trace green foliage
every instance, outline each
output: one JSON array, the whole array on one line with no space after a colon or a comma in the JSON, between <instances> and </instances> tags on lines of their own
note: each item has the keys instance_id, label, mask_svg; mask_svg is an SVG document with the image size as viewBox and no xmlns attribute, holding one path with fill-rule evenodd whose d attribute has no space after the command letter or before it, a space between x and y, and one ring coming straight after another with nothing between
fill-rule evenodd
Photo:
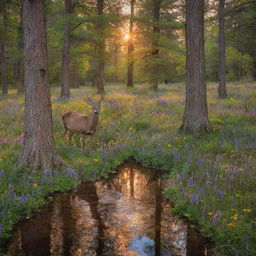
<instances>
[{"instance_id":1,"label":"green foliage","mask_svg":"<svg viewBox=\"0 0 256 256\"><path fill-rule=\"evenodd\" d=\"M247 54L243 54L233 47L229 46L231 47L227 47L226 54L226 61L228 73L227 78L230 81L238 81L243 77L250 74L250 72L252 64L252 58Z\"/></svg>"}]
</instances>

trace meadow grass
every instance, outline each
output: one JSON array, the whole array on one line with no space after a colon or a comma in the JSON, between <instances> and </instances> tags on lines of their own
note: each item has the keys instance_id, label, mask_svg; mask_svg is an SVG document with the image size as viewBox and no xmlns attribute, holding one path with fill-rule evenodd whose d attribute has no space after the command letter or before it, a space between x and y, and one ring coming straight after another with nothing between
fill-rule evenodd
<instances>
[{"instance_id":1,"label":"meadow grass","mask_svg":"<svg viewBox=\"0 0 256 256\"><path fill-rule=\"evenodd\" d=\"M10 95L0 98L0 240L2 244L9 236L14 224L22 217L26 218L35 212L45 201L47 196L55 191L66 191L79 185L81 181L94 180L106 177L127 159L132 158L147 167L153 167L157 169L166 171L166 178L174 179L174 185L164 192L175 205L174 212L191 220L197 224L202 233L211 238L215 244L216 255L241 255L256 256L256 250L256 150L256 83L228 84L229 98L218 100L216 84L208 84L208 95L209 115L213 128L212 133L191 135L178 132L182 119L185 96L184 84L161 85L159 92L153 92L146 86L141 85L128 90L124 85L108 85L106 89L107 93L101 109L99 126L96 135L87 139L85 149L79 149L79 135L74 135L77 146L64 140L64 132L61 116L66 110L74 110L84 113L91 113L90 105L85 101L87 96L96 96L94 89L86 87L71 90L72 98L68 101L58 101L59 89L51 88L54 134L55 142L58 152L70 168L60 168L47 172L15 171L15 164L21 149L23 137L23 122L24 100L22 96L16 96L15 91L11 91Z\"/></svg>"}]
</instances>

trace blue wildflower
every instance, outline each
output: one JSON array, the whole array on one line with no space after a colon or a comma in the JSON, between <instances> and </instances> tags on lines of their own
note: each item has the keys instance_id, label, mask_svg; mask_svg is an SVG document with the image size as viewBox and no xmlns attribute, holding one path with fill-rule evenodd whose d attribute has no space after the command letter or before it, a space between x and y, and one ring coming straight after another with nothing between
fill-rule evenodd
<instances>
[{"instance_id":1,"label":"blue wildflower","mask_svg":"<svg viewBox=\"0 0 256 256\"><path fill-rule=\"evenodd\" d=\"M203 159L198 159L198 165L201 166L202 166L202 165L204 161Z\"/></svg>"},{"instance_id":2,"label":"blue wildflower","mask_svg":"<svg viewBox=\"0 0 256 256\"><path fill-rule=\"evenodd\" d=\"M199 197L198 193L194 193L191 198L191 203L197 203L199 201Z\"/></svg>"},{"instance_id":3,"label":"blue wildflower","mask_svg":"<svg viewBox=\"0 0 256 256\"><path fill-rule=\"evenodd\" d=\"M65 170L65 174L71 178L76 179L78 178L78 175L75 170L71 169L72 168L68 168Z\"/></svg>"}]
</instances>

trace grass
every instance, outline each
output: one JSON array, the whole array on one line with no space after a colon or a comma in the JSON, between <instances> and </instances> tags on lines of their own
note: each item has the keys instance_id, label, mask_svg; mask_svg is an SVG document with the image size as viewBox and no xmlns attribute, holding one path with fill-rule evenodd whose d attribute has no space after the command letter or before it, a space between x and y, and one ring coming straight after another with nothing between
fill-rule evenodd
<instances>
[{"instance_id":1,"label":"grass","mask_svg":"<svg viewBox=\"0 0 256 256\"><path fill-rule=\"evenodd\" d=\"M24 100L22 96L16 96L13 90L10 95L0 98L0 237L2 243L9 237L13 226L21 217L29 216L45 202L47 195L55 191L65 191L78 185L83 180L93 180L106 177L122 162L131 157L145 166L167 171L167 177L173 178L175 182L174 186L166 190L166 194L175 204L175 212L197 223L201 232L212 239L216 246L216 255L242 255L251 256L256 255L256 150L256 84L252 83L228 84L229 98L221 100L217 98L217 88L215 84L208 84L208 94L209 116L214 129L212 133L194 135L182 134L177 132L182 120L185 95L184 85L176 85L162 86L156 94L144 86L137 86L133 89L127 89L123 86L106 86L107 94L101 110L99 129L95 136L87 141L84 151L65 141L63 137L64 130L61 119L62 113L68 110L75 110L81 112L91 112L90 107L84 100L89 95L95 95L94 89L88 88L72 89L72 99L68 102L61 102L57 100L59 90L55 88L51 89L54 126L54 136L57 149L62 158L67 162L70 168L58 168L52 172L45 173L39 172L33 173L28 170L17 173L15 169L15 163L21 148L23 127L23 108ZM75 142L79 143L79 136L75 136Z\"/></svg>"}]
</instances>

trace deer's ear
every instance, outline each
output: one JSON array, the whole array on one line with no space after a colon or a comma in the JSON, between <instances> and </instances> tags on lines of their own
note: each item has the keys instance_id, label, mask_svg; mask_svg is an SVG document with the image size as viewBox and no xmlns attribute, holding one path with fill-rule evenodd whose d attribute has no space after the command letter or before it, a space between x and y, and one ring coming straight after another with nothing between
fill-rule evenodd
<instances>
[{"instance_id":1,"label":"deer's ear","mask_svg":"<svg viewBox=\"0 0 256 256\"><path fill-rule=\"evenodd\" d=\"M86 100L86 102L90 104L90 105L93 104L92 98L91 97L87 97Z\"/></svg>"}]
</instances>

